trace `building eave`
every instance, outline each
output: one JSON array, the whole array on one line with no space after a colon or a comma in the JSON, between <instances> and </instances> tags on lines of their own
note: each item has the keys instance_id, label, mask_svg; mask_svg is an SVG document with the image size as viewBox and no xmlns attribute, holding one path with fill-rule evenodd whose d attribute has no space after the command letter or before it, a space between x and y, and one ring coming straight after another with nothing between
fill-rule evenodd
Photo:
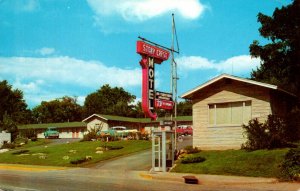
<instances>
[{"instance_id":1,"label":"building eave","mask_svg":"<svg viewBox=\"0 0 300 191\"><path fill-rule=\"evenodd\" d=\"M208 81L185 93L180 96L182 98L186 99L190 99L194 93L195 93L208 86L209 86L214 83L225 78L233 80L250 84L255 85L266 88L276 90L283 92L292 96L296 96L295 95L282 89L278 88L278 86L269 84L256 81L242 78L226 74L222 74Z\"/></svg>"},{"instance_id":2,"label":"building eave","mask_svg":"<svg viewBox=\"0 0 300 191\"><path fill-rule=\"evenodd\" d=\"M90 119L94 117L97 117L102 119L106 121L108 121L108 119L98 114L92 114L92 115L82 120L82 122L86 122Z\"/></svg>"}]
</instances>

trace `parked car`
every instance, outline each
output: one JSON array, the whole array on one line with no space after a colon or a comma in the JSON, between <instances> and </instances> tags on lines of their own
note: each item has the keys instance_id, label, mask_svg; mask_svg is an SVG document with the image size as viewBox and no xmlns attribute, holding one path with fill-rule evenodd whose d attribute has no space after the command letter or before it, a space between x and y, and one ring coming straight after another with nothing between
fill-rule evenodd
<instances>
[{"instance_id":1,"label":"parked car","mask_svg":"<svg viewBox=\"0 0 300 191\"><path fill-rule=\"evenodd\" d=\"M179 125L181 126L177 126L176 131L176 133L179 135L183 135L185 136L189 135L193 135L193 130L192 126L188 125Z\"/></svg>"},{"instance_id":2,"label":"parked car","mask_svg":"<svg viewBox=\"0 0 300 191\"><path fill-rule=\"evenodd\" d=\"M47 128L47 129L44 133L45 138L57 138L58 140L59 136L59 132L55 129L57 128L51 127Z\"/></svg>"},{"instance_id":3,"label":"parked car","mask_svg":"<svg viewBox=\"0 0 300 191\"><path fill-rule=\"evenodd\" d=\"M108 134L112 136L125 137L127 137L129 133L135 133L138 131L135 129L127 129L126 127L122 126L116 126L109 128L109 130L107 131L101 131L104 133Z\"/></svg>"}]
</instances>

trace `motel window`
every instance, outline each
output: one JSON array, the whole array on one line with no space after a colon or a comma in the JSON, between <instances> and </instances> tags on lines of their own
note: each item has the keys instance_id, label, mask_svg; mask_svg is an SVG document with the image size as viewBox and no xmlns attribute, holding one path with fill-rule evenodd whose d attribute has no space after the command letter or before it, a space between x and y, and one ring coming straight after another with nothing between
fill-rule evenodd
<instances>
[{"instance_id":1,"label":"motel window","mask_svg":"<svg viewBox=\"0 0 300 191\"><path fill-rule=\"evenodd\" d=\"M239 125L248 123L248 122L251 118L251 101L244 101L242 102L223 103L213 104L209 104L208 107L209 113L208 111L209 118L208 116L209 125L211 126L226 125Z\"/></svg>"}]
</instances>

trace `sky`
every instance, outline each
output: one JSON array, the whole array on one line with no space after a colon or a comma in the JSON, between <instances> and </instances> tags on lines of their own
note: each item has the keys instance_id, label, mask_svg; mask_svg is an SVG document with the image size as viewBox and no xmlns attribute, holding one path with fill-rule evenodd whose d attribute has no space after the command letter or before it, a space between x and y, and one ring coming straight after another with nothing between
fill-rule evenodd
<instances>
[{"instance_id":1,"label":"sky","mask_svg":"<svg viewBox=\"0 0 300 191\"><path fill-rule=\"evenodd\" d=\"M44 101L48 101L66 96L76 97L82 106L86 96L96 91L104 84L108 84L112 87L121 87L137 97L137 101L141 100L141 85L142 77L139 63L141 56L136 53L136 42L140 36L167 47L171 47L172 39L172 13L174 13L177 34L179 45L179 54L174 54L178 67L178 96L223 73L230 74L241 77L249 77L252 70L260 66L260 58L252 58L249 54L249 46L254 40L258 40L263 44L268 42L259 35L260 23L256 22L258 12L271 16L276 7L281 7L291 3L291 0L177 0L0 0L0 81L7 80L12 87L23 91L24 98L30 109ZM171 92L170 59L155 67L155 85L157 91Z\"/></svg>"}]
</instances>

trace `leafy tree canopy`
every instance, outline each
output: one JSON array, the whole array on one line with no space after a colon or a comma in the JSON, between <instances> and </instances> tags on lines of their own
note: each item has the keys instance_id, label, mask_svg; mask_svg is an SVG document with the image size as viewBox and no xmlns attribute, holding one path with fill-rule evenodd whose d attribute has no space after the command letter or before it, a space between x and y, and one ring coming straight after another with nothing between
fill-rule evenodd
<instances>
[{"instance_id":1,"label":"leafy tree canopy","mask_svg":"<svg viewBox=\"0 0 300 191\"><path fill-rule=\"evenodd\" d=\"M136 97L127 92L122 88L120 87L116 87L112 88L107 84L103 85L100 89L95 92L88 95L85 100L84 107L85 116L87 116L91 115L95 113L102 114L114 115L125 116L129 116L131 115L133 110L133 106L131 104L135 99Z\"/></svg>"},{"instance_id":2,"label":"leafy tree canopy","mask_svg":"<svg viewBox=\"0 0 300 191\"><path fill-rule=\"evenodd\" d=\"M33 109L33 114L36 122L39 123L47 123L64 122L81 121L82 119L82 108L77 102L76 98L65 96L65 97L54 100L49 102L45 101L41 102L41 104Z\"/></svg>"},{"instance_id":3,"label":"leafy tree canopy","mask_svg":"<svg viewBox=\"0 0 300 191\"><path fill-rule=\"evenodd\" d=\"M180 116L191 116L192 114L192 102L188 100L180 102L177 105L177 115Z\"/></svg>"},{"instance_id":4,"label":"leafy tree canopy","mask_svg":"<svg viewBox=\"0 0 300 191\"><path fill-rule=\"evenodd\" d=\"M262 61L261 66L251 73L252 79L268 83L274 84L295 94L299 97L300 95L300 74L299 76L300 67L300 0L294 0L290 5L284 6L281 8L276 8L272 16L268 16L261 13L258 14L258 20L261 24L259 31L262 36L270 41L268 43L262 46L258 41L254 41L250 46L250 54L255 57L259 57Z\"/></svg>"},{"instance_id":5,"label":"leafy tree canopy","mask_svg":"<svg viewBox=\"0 0 300 191\"><path fill-rule=\"evenodd\" d=\"M14 141L17 137L18 133L18 129L16 124L12 119L11 117L6 114L4 114L3 119L3 121L0 121L0 129L1 131L5 131L9 133L11 133L11 140Z\"/></svg>"},{"instance_id":6,"label":"leafy tree canopy","mask_svg":"<svg viewBox=\"0 0 300 191\"><path fill-rule=\"evenodd\" d=\"M0 121L2 121L5 115L9 115L11 120L18 124L23 124L30 123L32 119L31 116L31 112L28 108L27 110L27 105L24 100L23 97L23 92L20 90L16 89L12 89L12 86L8 84L9 83L5 80L0 82Z\"/></svg>"}]
</instances>

